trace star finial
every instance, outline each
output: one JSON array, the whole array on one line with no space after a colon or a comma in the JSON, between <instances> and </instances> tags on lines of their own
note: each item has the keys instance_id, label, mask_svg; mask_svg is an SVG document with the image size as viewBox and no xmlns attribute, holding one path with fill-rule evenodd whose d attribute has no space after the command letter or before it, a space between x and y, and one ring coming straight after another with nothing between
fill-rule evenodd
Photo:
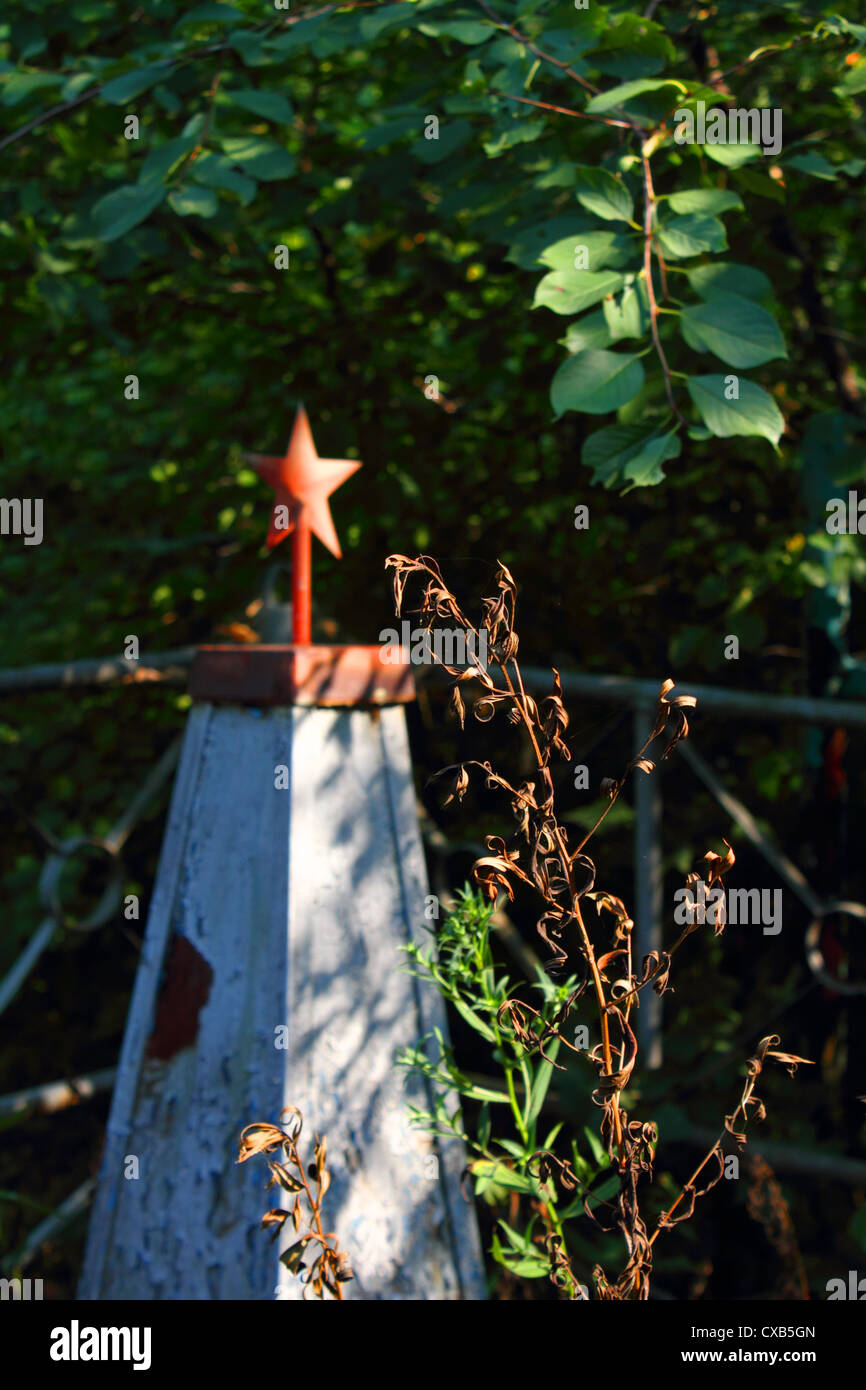
<instances>
[{"instance_id":1,"label":"star finial","mask_svg":"<svg viewBox=\"0 0 866 1390\"><path fill-rule=\"evenodd\" d=\"M337 558L341 558L341 550L327 499L333 491L362 465L356 460L321 459L317 454L306 412L302 403L298 409L286 454L282 457L245 454L245 458L273 489L275 496L266 546L271 549L282 541L295 526L301 515L307 526Z\"/></svg>"}]
</instances>

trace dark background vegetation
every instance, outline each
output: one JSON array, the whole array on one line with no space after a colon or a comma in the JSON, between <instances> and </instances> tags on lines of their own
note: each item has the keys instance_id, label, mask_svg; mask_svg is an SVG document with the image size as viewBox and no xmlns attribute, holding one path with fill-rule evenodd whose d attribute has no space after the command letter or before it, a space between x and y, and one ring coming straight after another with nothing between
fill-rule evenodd
<instances>
[{"instance_id":1,"label":"dark background vegetation","mask_svg":"<svg viewBox=\"0 0 866 1390\"><path fill-rule=\"evenodd\" d=\"M862 186L863 7L846 4L849 29L809 38L833 5L722 3L594 6L593 23L624 38L617 59L582 64L599 87L641 75L641 39L621 27L648 9L665 75L706 83L768 44L779 47L727 79L740 105L783 105L786 149L800 149L801 165L731 168L669 150L655 168L657 192L699 183L736 190L745 209L726 218L730 259L766 273L789 356L748 374L776 399L787 424L777 452L764 438L685 438L663 481L625 493L594 484L580 457L583 440L605 420L572 411L554 420L548 395L566 321L531 303L541 268L520 237L576 208L565 167L616 162L630 146L607 126L501 100L498 89L569 107L583 94L559 71L513 46L488 65L469 28L489 17L473 4L341 9L279 31L283 17L241 0L232 29L214 8L72 0L66 5L9 3L0 30L1 107L8 136L88 89L77 74L99 82L180 54L161 80L131 99L82 101L6 143L0 211L0 273L5 347L3 496L44 497L46 537L39 548L0 538L3 667L120 653L132 632L145 653L214 639L225 624L244 623L263 582L269 491L242 462L241 450L280 451L299 400L306 402L320 455L363 460L332 504L345 555L340 564L316 546L314 637L370 643L393 621L385 555L427 551L471 610L501 558L519 581L521 658L529 664L774 693L822 693L841 666L826 629L837 618L840 649L865 659L862 541L848 537L820 550L803 490L810 422L839 411L852 429L861 416ZM665 1001L665 1067L630 1090L630 1111L660 1115L660 1205L696 1165L698 1149L664 1137L690 1125L717 1126L739 1098L743 1061L767 1031L818 1065L765 1079L766 1137L817 1153L863 1157L866 1062L862 995L847 1001L813 981L802 949L808 914L787 890L780 937L741 928L691 938ZM176 687L130 683L119 688L6 697L0 709L4 811L0 972L8 971L42 917L35 892L42 858L21 810L61 837L104 834L184 721L190 700ZM771 1219L748 1214L746 1181L720 1184L688 1225L658 1241L658 1286L671 1296L740 1299L794 1296L799 1257L813 1297L866 1259L864 1187L777 1167L799 1254ZM841 764L846 784L831 796L820 734L789 724L723 718L697 710L693 744L823 894L863 899L864 735L852 729ZM138 952L120 925L58 938L0 1021L0 1093L115 1064ZM15 1252L41 1213L53 1210L98 1164L107 1097L52 1116L0 1122L0 1247ZM198 113L191 147L245 134L279 144L290 160L208 200L162 202L147 219L108 240L93 208ZM697 859L727 836L739 855L729 886L776 887L778 880L677 758L664 765L666 904ZM576 792L564 768L559 803L588 828L602 776L618 776L631 751L630 719L614 707L570 699L572 753L590 766L592 793ZM418 781L470 751L515 770L520 740L497 726L463 735L446 719L442 687L430 683L410 718ZM630 789L595 844L601 886L633 902ZM424 804L449 837L473 838L507 829L501 802L473 793L458 813L427 787ZM124 852L127 890L149 898L168 795L141 822ZM81 1218L39 1256L48 1296L72 1296L86 1228ZM584 22L568 4L497 3L493 11L539 35ZM434 158L419 136L418 110L469 126ZM226 98L232 89L280 92L291 108L280 124ZM594 1121L586 1089L568 1074L555 1099L577 1125ZM838 969L865 976L863 943L836 926ZM549 1297L549 1289L499 1277L500 1297ZM656 409L664 392L647 358L648 388L633 410ZM194 187L184 161L165 175L176 193ZM126 112L141 116L141 141L122 138ZM857 453L843 453L838 474L856 485ZM518 902L514 918L532 941L529 905ZM575 504L590 506L590 529L574 530ZM740 660L723 659L727 633L740 636ZM290 270L274 270L274 246L290 247ZM439 376L441 402L424 398L426 375ZM138 375L140 399L124 400L124 378ZM471 860L450 861L453 883L462 883ZM83 911L100 884L79 884ZM583 1231L577 1265L596 1247ZM473 1056L458 1020L457 1050Z\"/></svg>"}]
</instances>

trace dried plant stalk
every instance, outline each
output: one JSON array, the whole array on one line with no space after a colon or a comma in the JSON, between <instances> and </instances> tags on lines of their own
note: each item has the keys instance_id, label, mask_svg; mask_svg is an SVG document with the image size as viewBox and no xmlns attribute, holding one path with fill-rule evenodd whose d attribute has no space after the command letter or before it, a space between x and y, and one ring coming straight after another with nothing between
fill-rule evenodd
<instances>
[{"instance_id":1,"label":"dried plant stalk","mask_svg":"<svg viewBox=\"0 0 866 1390\"><path fill-rule=\"evenodd\" d=\"M767 1056L789 1067L792 1074L804 1059L772 1050L779 1038L764 1037L748 1064L748 1078L738 1107L725 1121L725 1129L650 1236L639 1209L638 1183L651 1180L658 1134L654 1123L630 1119L620 1102L638 1060L638 1043L629 1019L640 992L649 985L661 996L668 988L673 956L700 924L693 913L669 950L648 952L637 969L632 957L632 920L619 896L596 890L596 866L585 848L615 803L631 771L652 776L657 764L646 752L658 737L668 733L660 762L689 734L687 711L697 706L695 696L671 694L675 684L669 677L661 684L655 716L646 741L619 778L602 780L601 791L607 801L588 833L573 847L556 812L551 762L572 757L564 737L569 725L558 671L553 669L553 690L539 705L525 690L517 657L519 643L515 627L517 586L505 564L497 564L497 594L482 599L488 665L477 654L486 650L479 631L463 611L431 556L389 556L397 615L402 617L407 583L415 577L423 583L420 607L413 611L427 629L443 621L464 631L467 666L451 666L434 654L454 681L449 705L464 729L468 690L475 691L472 714L484 724L501 710L515 726L523 726L534 756L535 774L516 787L488 763L469 759L435 775L454 775L447 803L464 800L473 773L481 773L487 787L507 794L518 829L509 843L493 834L484 839L489 852L474 864L473 877L488 901L495 904L501 892L513 901L516 883L534 890L543 904L536 923L539 936L552 954L547 971L560 971L576 948L583 965L583 977L554 1018L543 1023L536 1009L510 998L499 1009L498 1021L529 1054L543 1051L556 1039L578 1053L562 1031L575 1004L586 993L594 997L602 1042L584 1053L598 1073L591 1100L602 1109L600 1132L603 1144L619 1183L617 1200L590 1206L591 1191L583 1191L585 1212L604 1230L620 1229L629 1258L619 1277L611 1283L599 1265L593 1272L600 1299L647 1299L653 1246L659 1232L691 1216L696 1198L714 1187L724 1172L723 1141L742 1149L746 1134L734 1128L739 1116L763 1119L765 1109L753 1090ZM561 1235L555 1231L547 1240L551 1280L571 1297L580 1298ZM539 1177L572 1191L582 1185L568 1163L549 1151L533 1154ZM593 901L600 922L604 912L614 919L613 947L601 950L591 936L585 915L585 901ZM708 886L722 882L736 858L725 840L726 854L706 853L704 875ZM694 1187L699 1175L715 1158L718 1172L702 1189ZM610 1211L610 1224L603 1226L600 1211ZM713 928L718 935L725 925L716 917ZM686 880L690 887L702 876L694 873ZM673 1213L685 1199L686 1207L676 1218Z\"/></svg>"},{"instance_id":2,"label":"dried plant stalk","mask_svg":"<svg viewBox=\"0 0 866 1390\"><path fill-rule=\"evenodd\" d=\"M761 1153L753 1153L750 1160L751 1181L747 1201L747 1213L763 1226L768 1240L778 1254L781 1271L778 1292L769 1296L789 1300L809 1300L808 1282L789 1208L774 1172Z\"/></svg>"},{"instance_id":3,"label":"dried plant stalk","mask_svg":"<svg viewBox=\"0 0 866 1390\"><path fill-rule=\"evenodd\" d=\"M289 1209L277 1208L268 1211L262 1219L262 1226L270 1229L275 1239L288 1220L300 1238L280 1256L280 1261L292 1273L301 1277L305 1299L309 1296L324 1301L327 1293L339 1302L343 1300L342 1284L353 1278L349 1256L340 1250L335 1233L324 1231L322 1225L322 1202L330 1184L330 1173L326 1167L327 1139L315 1135L313 1160L306 1167L297 1148L304 1118L295 1106L288 1106L279 1118L289 1115L288 1129L262 1122L248 1125L240 1135L238 1164L260 1153L271 1154L283 1149L284 1161L269 1160L270 1178L267 1187L278 1185L295 1198ZM308 1267L304 1256L314 1255L312 1265Z\"/></svg>"}]
</instances>

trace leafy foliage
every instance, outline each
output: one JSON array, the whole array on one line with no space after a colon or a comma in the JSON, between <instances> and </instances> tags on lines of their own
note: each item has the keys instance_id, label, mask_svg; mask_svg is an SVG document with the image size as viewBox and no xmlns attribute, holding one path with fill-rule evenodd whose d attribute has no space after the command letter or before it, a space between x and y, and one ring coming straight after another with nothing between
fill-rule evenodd
<instances>
[{"instance_id":1,"label":"leafy foliage","mask_svg":"<svg viewBox=\"0 0 866 1390\"><path fill-rule=\"evenodd\" d=\"M327 185L311 160L310 139L320 123L295 112L340 63L348 76L394 44L420 67L431 44L440 58L435 85L425 78L385 93L379 81L361 87L358 101L328 113L347 167L317 215L316 239L341 222L351 240L364 183L382 180L401 201L414 163L426 202L459 217L467 232L503 242L520 263L554 265L538 285L534 303L562 315L579 315L603 299L607 336L586 345L580 318L566 332L570 359L555 372L551 393L554 413L609 414L630 405L659 437L686 428L689 400L701 425L718 438L760 436L778 446L783 419L762 384L732 374L719 386L691 366L696 352L748 371L787 354L774 312L731 293L724 215L750 213L743 196L771 196L788 172L838 178L825 156L799 152L811 137L807 129L766 176L746 167L761 147L678 142L675 117L738 96L718 71L706 81L689 71L689 24L668 34L660 21L611 4L567 11L565 4L456 6L448 0L405 0L372 8L336 4L262 20L256 7L205 5L170 23L170 7L159 0L147 10L140 44L116 55L98 25L109 5L72 4L66 16L15 21L10 28L10 50L19 60L0 75L3 103L31 117L5 141L16 141L45 120L65 119L77 132L74 144L60 135L66 161L47 167L54 197L29 197L30 225L7 232L13 257L27 255L23 239L36 233L46 272L34 287L60 319L103 314L94 292L114 263L106 248L141 227L121 261L124 277L148 263L155 270L207 225L207 237L237 243L238 199L255 219L260 267L302 205L293 177L298 167L324 196ZM795 44L838 53L839 40L860 42L859 29L837 18L800 20L788 12L775 21L793 30L774 50L785 55ZM664 475L654 466L623 473L602 434L590 455L601 463L605 484L656 485ZM697 302L676 299L669 278L703 276ZM358 166L351 147L374 153L407 142L408 158L381 156ZM583 162L574 162L568 117L581 120ZM859 93L850 71L833 96L839 107ZM509 216L513 176L520 171L523 216ZM760 48L731 72L742 82L768 50ZM560 216L546 230L537 213L552 197ZM132 137L117 119L121 107L142 126ZM102 188L82 179L98 155ZM267 215L264 203L271 185L281 185ZM718 16L734 20L736 7L721 3ZM36 110L48 91L58 109ZM614 346L625 337L636 342L626 353ZM856 177L857 160L838 166Z\"/></svg>"}]
</instances>

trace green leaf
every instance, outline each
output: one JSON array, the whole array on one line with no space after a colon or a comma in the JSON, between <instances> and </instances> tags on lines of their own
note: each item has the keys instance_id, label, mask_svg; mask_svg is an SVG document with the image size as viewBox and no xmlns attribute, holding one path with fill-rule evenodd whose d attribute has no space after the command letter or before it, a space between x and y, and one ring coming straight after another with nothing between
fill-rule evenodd
<instances>
[{"instance_id":1,"label":"green leaf","mask_svg":"<svg viewBox=\"0 0 866 1390\"><path fill-rule=\"evenodd\" d=\"M523 225L516 229L506 229L499 238L508 244L506 259L515 263L522 269L535 269L540 255L545 248L562 239L573 237L575 243L581 242L592 229L592 223L579 215L571 215Z\"/></svg>"},{"instance_id":2,"label":"green leaf","mask_svg":"<svg viewBox=\"0 0 866 1390\"><path fill-rule=\"evenodd\" d=\"M197 141L202 134L205 122L205 118L203 113L196 113L187 120L181 132L181 137L192 139Z\"/></svg>"},{"instance_id":3,"label":"green leaf","mask_svg":"<svg viewBox=\"0 0 866 1390\"><path fill-rule=\"evenodd\" d=\"M585 250L588 270L594 272L609 267L619 267L626 263L632 254L633 248L628 238L613 230L601 230L584 232L558 240L543 250L538 259L544 264L555 270L574 270L577 255Z\"/></svg>"},{"instance_id":4,"label":"green leaf","mask_svg":"<svg viewBox=\"0 0 866 1390\"><path fill-rule=\"evenodd\" d=\"M531 1253L537 1249L532 1242L532 1231L534 1224L534 1217L525 1233L520 1233L516 1231L501 1218L498 1224L507 1236L511 1249L516 1253L524 1254Z\"/></svg>"},{"instance_id":5,"label":"green leaf","mask_svg":"<svg viewBox=\"0 0 866 1390\"><path fill-rule=\"evenodd\" d=\"M411 148L416 157L428 164L439 163L467 143L474 133L473 128L469 122L463 119L440 121L437 139L427 139L422 135Z\"/></svg>"},{"instance_id":6,"label":"green leaf","mask_svg":"<svg viewBox=\"0 0 866 1390\"><path fill-rule=\"evenodd\" d=\"M773 359L787 357L787 352L776 320L757 303L729 291L724 294L685 308L680 315L680 323L685 341L693 350L710 352L733 367L750 368Z\"/></svg>"},{"instance_id":7,"label":"green leaf","mask_svg":"<svg viewBox=\"0 0 866 1390\"><path fill-rule=\"evenodd\" d=\"M833 14L828 20L821 22L820 29L835 34L849 34L857 41L858 47L862 47L866 42L866 26L854 23L837 14Z\"/></svg>"},{"instance_id":8,"label":"green leaf","mask_svg":"<svg viewBox=\"0 0 866 1390\"><path fill-rule=\"evenodd\" d=\"M685 272L692 290L704 298L732 293L754 300L766 299L772 295L772 285L768 277L761 271L735 262L710 263L687 269Z\"/></svg>"},{"instance_id":9,"label":"green leaf","mask_svg":"<svg viewBox=\"0 0 866 1390\"><path fill-rule=\"evenodd\" d=\"M602 309L612 343L627 338L642 337L649 328L649 312L642 281L638 282L640 287L632 283L625 286L619 299L609 297L605 299Z\"/></svg>"},{"instance_id":10,"label":"green leaf","mask_svg":"<svg viewBox=\"0 0 866 1390\"><path fill-rule=\"evenodd\" d=\"M748 167L744 165L733 173L739 186L749 193L784 204L786 200L786 194L781 182L770 177L758 169Z\"/></svg>"},{"instance_id":11,"label":"green leaf","mask_svg":"<svg viewBox=\"0 0 866 1390\"><path fill-rule=\"evenodd\" d=\"M573 355L589 348L603 348L609 346L612 341L603 310L598 310L570 324L566 330L566 337L558 341Z\"/></svg>"},{"instance_id":12,"label":"green leaf","mask_svg":"<svg viewBox=\"0 0 866 1390\"><path fill-rule=\"evenodd\" d=\"M293 117L293 107L282 92L272 89L244 88L226 91L225 96L231 103L265 119L283 124L291 122Z\"/></svg>"},{"instance_id":13,"label":"green leaf","mask_svg":"<svg viewBox=\"0 0 866 1390\"><path fill-rule=\"evenodd\" d=\"M675 51L672 42L656 23L649 21L640 13L629 12L614 18L609 18L603 29L599 45L592 53L592 61L602 72L611 73L625 80L653 75L673 58Z\"/></svg>"},{"instance_id":14,"label":"green leaf","mask_svg":"<svg viewBox=\"0 0 866 1390\"><path fill-rule=\"evenodd\" d=\"M517 1252L504 1248L497 1232L494 1231L491 1244L491 1252L495 1260L514 1274L524 1278L540 1278L549 1275L549 1264L533 1246L528 1252L521 1249Z\"/></svg>"},{"instance_id":15,"label":"green leaf","mask_svg":"<svg viewBox=\"0 0 866 1390\"><path fill-rule=\"evenodd\" d=\"M587 166L578 166L577 173L576 197L584 208L605 220L620 220L628 222L633 219L633 200L630 192L622 181L606 170Z\"/></svg>"},{"instance_id":16,"label":"green leaf","mask_svg":"<svg viewBox=\"0 0 866 1390\"><path fill-rule=\"evenodd\" d=\"M93 219L93 209L84 209L80 207L74 213L65 217L61 224L58 239L63 245L75 250L102 248L102 241Z\"/></svg>"},{"instance_id":17,"label":"green leaf","mask_svg":"<svg viewBox=\"0 0 866 1390\"><path fill-rule=\"evenodd\" d=\"M541 1147L546 1150L550 1150L564 1125L564 1121L558 1121L543 1140Z\"/></svg>"},{"instance_id":18,"label":"green leaf","mask_svg":"<svg viewBox=\"0 0 866 1390\"><path fill-rule=\"evenodd\" d=\"M48 43L48 38L33 18L14 21L9 30L9 40L16 54L18 64L22 63L44 51Z\"/></svg>"},{"instance_id":19,"label":"green leaf","mask_svg":"<svg viewBox=\"0 0 866 1390\"><path fill-rule=\"evenodd\" d=\"M621 84L607 91L598 93L586 105L586 112L590 114L604 113L618 106L627 107L631 98L644 93L656 91L664 87L671 86L677 87L682 93L688 93L688 88L676 79L639 79Z\"/></svg>"},{"instance_id":20,"label":"green leaf","mask_svg":"<svg viewBox=\"0 0 866 1390\"><path fill-rule=\"evenodd\" d=\"M77 261L63 259L54 255L47 250L37 252L37 262L40 269L51 274L64 274L76 268Z\"/></svg>"},{"instance_id":21,"label":"green leaf","mask_svg":"<svg viewBox=\"0 0 866 1390\"><path fill-rule=\"evenodd\" d=\"M262 181L272 181L290 177L295 172L295 158L289 151L272 141L258 136L224 137L220 142L225 154L232 163L238 165L250 176Z\"/></svg>"},{"instance_id":22,"label":"green leaf","mask_svg":"<svg viewBox=\"0 0 866 1390\"><path fill-rule=\"evenodd\" d=\"M163 82L153 88L152 101L172 118L179 118L184 108L184 104L176 93Z\"/></svg>"},{"instance_id":23,"label":"green leaf","mask_svg":"<svg viewBox=\"0 0 866 1390\"><path fill-rule=\"evenodd\" d=\"M528 1254L515 1257L504 1255L501 1262L516 1277L528 1279L548 1277L551 1267L541 1254Z\"/></svg>"},{"instance_id":24,"label":"green leaf","mask_svg":"<svg viewBox=\"0 0 866 1390\"><path fill-rule=\"evenodd\" d=\"M423 130L423 114L419 113L396 118L371 126L361 139L361 146L365 149L376 149L411 135L416 135Z\"/></svg>"},{"instance_id":25,"label":"green leaf","mask_svg":"<svg viewBox=\"0 0 866 1390\"><path fill-rule=\"evenodd\" d=\"M206 3L196 7L179 18L174 27L173 33L188 25L210 23L234 23L245 18L242 12L230 4Z\"/></svg>"},{"instance_id":26,"label":"green leaf","mask_svg":"<svg viewBox=\"0 0 866 1390\"><path fill-rule=\"evenodd\" d=\"M488 1041L495 1044L497 1040L496 1035L492 1028L485 1022L458 996L452 996L451 1001L457 1011L471 1027Z\"/></svg>"},{"instance_id":27,"label":"green leaf","mask_svg":"<svg viewBox=\"0 0 866 1390\"><path fill-rule=\"evenodd\" d=\"M493 139L483 142L484 153L490 158L494 158L518 144L531 142L540 138L547 133L544 121L530 120L512 115L509 119L509 124L500 129Z\"/></svg>"},{"instance_id":28,"label":"green leaf","mask_svg":"<svg viewBox=\"0 0 866 1390\"><path fill-rule=\"evenodd\" d=\"M838 175L836 170L823 155L817 152L805 152L807 153L793 155L784 161L784 169L790 169L829 181L837 181Z\"/></svg>"},{"instance_id":29,"label":"green leaf","mask_svg":"<svg viewBox=\"0 0 866 1390\"><path fill-rule=\"evenodd\" d=\"M669 220L659 226L657 234L662 250L669 258L676 259L692 256L704 252L715 252L728 249L724 225L716 217L706 217L695 214L686 214Z\"/></svg>"},{"instance_id":30,"label":"green leaf","mask_svg":"<svg viewBox=\"0 0 866 1390\"><path fill-rule=\"evenodd\" d=\"M419 32L431 37L450 37L466 45L476 45L484 42L496 32L491 24L469 19L429 20L418 25Z\"/></svg>"},{"instance_id":31,"label":"green leaf","mask_svg":"<svg viewBox=\"0 0 866 1390\"><path fill-rule=\"evenodd\" d=\"M483 1148L487 1147L489 1142L491 1130L491 1120L489 1102L484 1102L480 1107L476 1130L477 1143Z\"/></svg>"},{"instance_id":32,"label":"green leaf","mask_svg":"<svg viewBox=\"0 0 866 1390\"><path fill-rule=\"evenodd\" d=\"M207 153L200 156L191 167L190 174L194 180L207 186L227 190L237 195L244 206L248 205L257 192L257 185L254 180L237 172L226 157Z\"/></svg>"},{"instance_id":33,"label":"green leaf","mask_svg":"<svg viewBox=\"0 0 866 1390\"><path fill-rule=\"evenodd\" d=\"M373 13L365 14L360 21L360 35L364 41L370 42L378 38L379 34L387 28L397 25L405 27L413 22L414 15L404 2L399 4L382 5L377 6Z\"/></svg>"},{"instance_id":34,"label":"green leaf","mask_svg":"<svg viewBox=\"0 0 866 1390\"><path fill-rule=\"evenodd\" d=\"M227 42L238 54L245 65L250 66L262 66L270 62L271 58L265 47L264 36L251 30L239 29L229 34Z\"/></svg>"},{"instance_id":35,"label":"green leaf","mask_svg":"<svg viewBox=\"0 0 866 1390\"><path fill-rule=\"evenodd\" d=\"M480 1192L490 1185L503 1189L529 1193L533 1192L533 1186L529 1178L516 1172L504 1163L496 1160L478 1159L469 1163L468 1167L476 1179L476 1190Z\"/></svg>"},{"instance_id":36,"label":"green leaf","mask_svg":"<svg viewBox=\"0 0 866 1390\"><path fill-rule=\"evenodd\" d=\"M72 318L78 313L78 298L74 282L60 279L50 276L38 276L35 283L40 296L48 306L57 320Z\"/></svg>"},{"instance_id":37,"label":"green leaf","mask_svg":"<svg viewBox=\"0 0 866 1390\"><path fill-rule=\"evenodd\" d=\"M577 59L592 47L596 40L592 16L585 12L579 11L569 15L569 29L553 29L545 27L543 49L559 61L574 67ZM550 7L545 2L545 8Z\"/></svg>"},{"instance_id":38,"label":"green leaf","mask_svg":"<svg viewBox=\"0 0 866 1390\"><path fill-rule=\"evenodd\" d=\"M170 193L168 199L169 205L179 216L188 216L195 215L207 218L214 216L218 209L218 202L215 194L211 188L182 186Z\"/></svg>"},{"instance_id":39,"label":"green leaf","mask_svg":"<svg viewBox=\"0 0 866 1390\"><path fill-rule=\"evenodd\" d=\"M196 142L194 137L179 136L155 147L145 158L139 170L139 183L143 184L164 178L175 164L191 151Z\"/></svg>"},{"instance_id":40,"label":"green leaf","mask_svg":"<svg viewBox=\"0 0 866 1390\"><path fill-rule=\"evenodd\" d=\"M726 377L719 375L707 375L688 378L687 384L690 395L704 422L716 437L725 438L736 436L758 436L767 438L776 448L784 427L784 420L771 396L761 388L748 381L739 380L739 399L725 399Z\"/></svg>"},{"instance_id":41,"label":"green leaf","mask_svg":"<svg viewBox=\"0 0 866 1390\"><path fill-rule=\"evenodd\" d=\"M731 144L721 143L714 144L708 143L701 147L704 153L715 162L725 167L735 168L757 158L763 158L761 145L742 143L735 143Z\"/></svg>"},{"instance_id":42,"label":"green leaf","mask_svg":"<svg viewBox=\"0 0 866 1390\"><path fill-rule=\"evenodd\" d=\"M544 190L557 187L566 187L573 188L576 182L576 174L573 164L561 162L554 165L533 179L533 184L535 188Z\"/></svg>"},{"instance_id":43,"label":"green leaf","mask_svg":"<svg viewBox=\"0 0 866 1390\"><path fill-rule=\"evenodd\" d=\"M288 30L269 40L269 47L272 54L277 55L282 59L286 54L310 47L315 38L322 35L327 25L334 23L334 16L331 12L317 13L300 23L295 23Z\"/></svg>"},{"instance_id":44,"label":"green leaf","mask_svg":"<svg viewBox=\"0 0 866 1390\"><path fill-rule=\"evenodd\" d=\"M510 1104L510 1098L505 1090L495 1090L466 1081L464 1085L462 1081L460 1087L461 1094L471 1099L499 1104Z\"/></svg>"},{"instance_id":45,"label":"green leaf","mask_svg":"<svg viewBox=\"0 0 866 1390\"><path fill-rule=\"evenodd\" d=\"M128 185L116 190L99 200L92 209L92 218L101 241L110 242L147 218L166 196L167 191L162 182L144 185L138 184Z\"/></svg>"},{"instance_id":46,"label":"green leaf","mask_svg":"<svg viewBox=\"0 0 866 1390\"><path fill-rule=\"evenodd\" d=\"M594 1162L598 1165L603 1165L609 1162L604 1146L595 1130L588 1126L583 1126L583 1133L593 1156Z\"/></svg>"},{"instance_id":47,"label":"green leaf","mask_svg":"<svg viewBox=\"0 0 866 1390\"><path fill-rule=\"evenodd\" d=\"M617 409L635 396L644 384L644 370L639 358L604 350L589 349L572 357L561 364L554 377L551 388L551 400L556 417L571 409L593 414L603 414Z\"/></svg>"},{"instance_id":48,"label":"green leaf","mask_svg":"<svg viewBox=\"0 0 866 1390\"><path fill-rule=\"evenodd\" d=\"M315 34L310 47L314 56L319 59L324 59L351 48L357 49L362 42L360 26L360 16L352 14L328 14L326 11L327 25ZM409 16L404 13L404 24Z\"/></svg>"},{"instance_id":49,"label":"green leaf","mask_svg":"<svg viewBox=\"0 0 866 1390\"><path fill-rule=\"evenodd\" d=\"M101 99L111 104L120 105L141 94L169 75L170 69L165 63L139 68L111 80L103 86L100 95Z\"/></svg>"},{"instance_id":50,"label":"green leaf","mask_svg":"<svg viewBox=\"0 0 866 1390\"><path fill-rule=\"evenodd\" d=\"M602 1202L607 1200L618 1192L620 1188L620 1180L618 1176L611 1176L601 1183L598 1188L593 1190L588 1199L588 1203L591 1209Z\"/></svg>"},{"instance_id":51,"label":"green leaf","mask_svg":"<svg viewBox=\"0 0 866 1390\"><path fill-rule=\"evenodd\" d=\"M72 100L88 88L96 84L98 79L94 73L76 73L66 81L59 96L63 102Z\"/></svg>"},{"instance_id":52,"label":"green leaf","mask_svg":"<svg viewBox=\"0 0 866 1390\"><path fill-rule=\"evenodd\" d=\"M625 493L637 486L656 485L665 479L660 464L679 455L682 443L676 433L658 434L642 425L617 425L606 427L589 436L584 443L581 455L582 464L593 469L592 483L601 483L608 489L629 480L630 484Z\"/></svg>"},{"instance_id":53,"label":"green leaf","mask_svg":"<svg viewBox=\"0 0 866 1390\"><path fill-rule=\"evenodd\" d=\"M866 89L866 64L860 62L850 69L844 76L842 80L833 90L836 95L843 98L857 95Z\"/></svg>"},{"instance_id":54,"label":"green leaf","mask_svg":"<svg viewBox=\"0 0 866 1390\"><path fill-rule=\"evenodd\" d=\"M714 215L732 209L743 210L743 202L734 192L718 189L694 189L676 192L667 199L669 206L677 213L690 214Z\"/></svg>"},{"instance_id":55,"label":"green leaf","mask_svg":"<svg viewBox=\"0 0 866 1390\"><path fill-rule=\"evenodd\" d=\"M675 430L663 435L657 435L648 440L638 454L628 461L623 468L623 478L629 482L620 495L624 496L637 487L654 486L664 481L665 477L661 464L680 455L681 449L681 440Z\"/></svg>"},{"instance_id":56,"label":"green leaf","mask_svg":"<svg viewBox=\"0 0 866 1390\"><path fill-rule=\"evenodd\" d=\"M2 83L2 104L7 107L19 105L34 93L45 88L60 85L64 80L64 75L44 72L32 72L14 71L4 76Z\"/></svg>"},{"instance_id":57,"label":"green leaf","mask_svg":"<svg viewBox=\"0 0 866 1390\"><path fill-rule=\"evenodd\" d=\"M541 1111L552 1077L554 1068L553 1064L560 1049L561 1039L557 1037L550 1044L547 1050L550 1061L542 1059L536 1068L531 1087L528 1093L524 1115L524 1123L528 1126L532 1125Z\"/></svg>"},{"instance_id":58,"label":"green leaf","mask_svg":"<svg viewBox=\"0 0 866 1390\"><path fill-rule=\"evenodd\" d=\"M616 272L606 271L595 273L588 271L561 270L548 272L538 284L533 302L533 308L545 306L560 314L573 314L596 303L606 295L618 290L623 285L623 277Z\"/></svg>"}]
</instances>

